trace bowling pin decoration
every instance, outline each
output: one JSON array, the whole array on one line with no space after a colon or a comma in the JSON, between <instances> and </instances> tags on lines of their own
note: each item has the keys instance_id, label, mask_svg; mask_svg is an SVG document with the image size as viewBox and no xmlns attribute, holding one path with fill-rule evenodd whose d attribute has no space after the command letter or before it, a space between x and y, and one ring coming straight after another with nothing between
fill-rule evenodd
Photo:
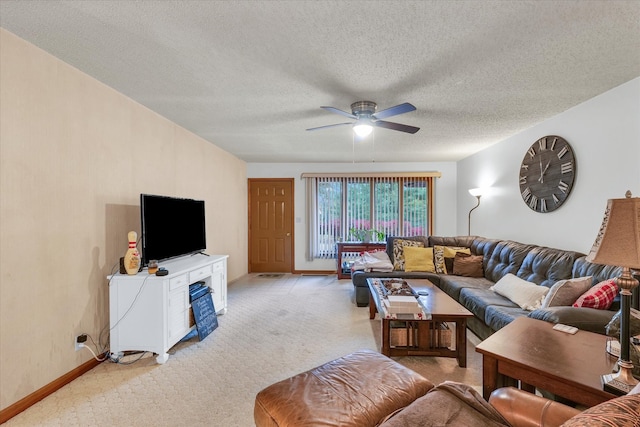
<instances>
[{"instance_id":1,"label":"bowling pin decoration","mask_svg":"<svg viewBox=\"0 0 640 427\"><path fill-rule=\"evenodd\" d=\"M128 234L128 240L129 244L128 249L124 257L124 264L127 274L131 275L135 275L138 273L140 264L140 255L138 251L136 246L137 240L137 233L134 231L130 231Z\"/></svg>"}]
</instances>

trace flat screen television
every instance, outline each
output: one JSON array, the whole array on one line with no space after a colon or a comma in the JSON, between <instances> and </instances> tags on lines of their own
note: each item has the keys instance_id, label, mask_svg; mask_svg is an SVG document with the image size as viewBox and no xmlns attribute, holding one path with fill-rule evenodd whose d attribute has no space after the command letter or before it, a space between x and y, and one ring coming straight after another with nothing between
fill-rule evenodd
<instances>
[{"instance_id":1,"label":"flat screen television","mask_svg":"<svg viewBox=\"0 0 640 427\"><path fill-rule=\"evenodd\" d=\"M205 218L205 201L146 194L140 194L142 244L141 248L143 265L147 266L150 260L164 260L205 251L206 247Z\"/></svg>"}]
</instances>

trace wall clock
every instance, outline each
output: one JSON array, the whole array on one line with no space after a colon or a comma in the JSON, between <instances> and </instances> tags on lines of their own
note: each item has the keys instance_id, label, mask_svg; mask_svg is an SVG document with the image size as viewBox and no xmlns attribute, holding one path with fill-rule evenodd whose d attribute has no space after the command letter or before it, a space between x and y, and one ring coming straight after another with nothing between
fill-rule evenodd
<instances>
[{"instance_id":1,"label":"wall clock","mask_svg":"<svg viewBox=\"0 0 640 427\"><path fill-rule=\"evenodd\" d=\"M544 213L554 211L565 202L571 191L575 180L576 168L576 162L573 151L570 145L564 138L553 135L549 135L539 139L530 146L521 163L519 180L520 190L523 199L529 208L537 212Z\"/></svg>"}]
</instances>

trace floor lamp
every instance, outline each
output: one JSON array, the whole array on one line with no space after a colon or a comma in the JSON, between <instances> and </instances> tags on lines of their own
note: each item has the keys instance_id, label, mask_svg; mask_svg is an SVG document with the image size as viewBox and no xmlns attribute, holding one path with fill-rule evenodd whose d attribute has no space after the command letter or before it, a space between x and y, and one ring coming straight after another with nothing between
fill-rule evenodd
<instances>
[{"instance_id":1,"label":"floor lamp","mask_svg":"<svg viewBox=\"0 0 640 427\"><path fill-rule=\"evenodd\" d=\"M477 204L469 211L468 218L468 235L471 235L470 231L471 219L471 212L477 208L480 204L480 199L482 195L482 190L479 188L474 188L468 190L471 195L477 198Z\"/></svg>"},{"instance_id":2,"label":"floor lamp","mask_svg":"<svg viewBox=\"0 0 640 427\"><path fill-rule=\"evenodd\" d=\"M633 365L630 358L630 307L632 291L639 283L631 274L630 269L640 269L640 198L631 198L631 192L627 190L625 199L609 199L605 212L602 225L591 250L586 259L591 262L599 264L622 266L622 275L614 280L620 289L621 300L620 339L621 350L618 362L619 369L617 373L602 375L602 382L605 390L618 395L627 394L639 381L632 376Z\"/></svg>"}]
</instances>

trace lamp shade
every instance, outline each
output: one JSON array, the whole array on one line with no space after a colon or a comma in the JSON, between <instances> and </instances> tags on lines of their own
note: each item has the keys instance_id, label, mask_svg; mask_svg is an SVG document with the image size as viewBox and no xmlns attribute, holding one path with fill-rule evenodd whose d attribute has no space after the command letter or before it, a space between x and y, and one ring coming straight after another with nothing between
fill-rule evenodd
<instances>
[{"instance_id":1,"label":"lamp shade","mask_svg":"<svg viewBox=\"0 0 640 427\"><path fill-rule=\"evenodd\" d=\"M630 192L627 192L627 197L622 199L610 199L605 210L603 222L593 245L586 259L594 263L627 267L631 269L640 269L640 197L632 198Z\"/></svg>"},{"instance_id":2,"label":"lamp shade","mask_svg":"<svg viewBox=\"0 0 640 427\"><path fill-rule=\"evenodd\" d=\"M483 189L481 188L471 188L473 189L469 189L468 191L471 195L475 197L482 196L483 192Z\"/></svg>"}]
</instances>

